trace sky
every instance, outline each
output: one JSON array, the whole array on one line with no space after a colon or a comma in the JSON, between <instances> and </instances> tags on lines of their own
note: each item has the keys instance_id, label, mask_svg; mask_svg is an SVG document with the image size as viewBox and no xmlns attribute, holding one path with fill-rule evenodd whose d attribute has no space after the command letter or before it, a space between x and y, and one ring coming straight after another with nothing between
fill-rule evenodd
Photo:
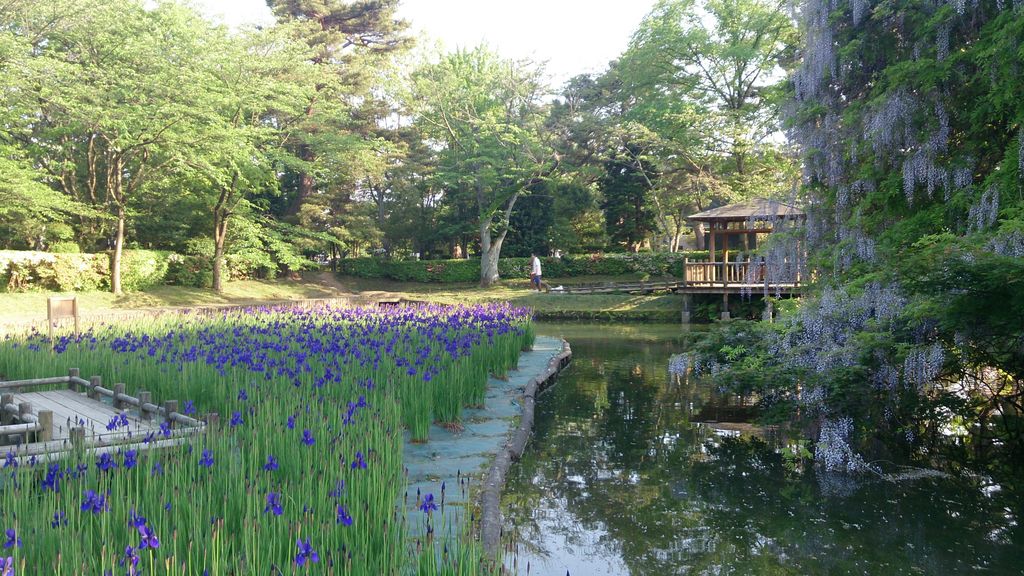
<instances>
[{"instance_id":1,"label":"sky","mask_svg":"<svg viewBox=\"0 0 1024 576\"><path fill-rule=\"evenodd\" d=\"M445 48L472 47L484 43L506 57L546 62L546 70L554 85L559 85L576 74L602 72L609 61L621 54L644 16L652 9L655 0L514 0L402 0L399 15L410 22L413 34L423 34L442 43ZM196 5L208 15L233 27L248 24L268 24L274 21L265 0L193 0Z\"/></svg>"}]
</instances>

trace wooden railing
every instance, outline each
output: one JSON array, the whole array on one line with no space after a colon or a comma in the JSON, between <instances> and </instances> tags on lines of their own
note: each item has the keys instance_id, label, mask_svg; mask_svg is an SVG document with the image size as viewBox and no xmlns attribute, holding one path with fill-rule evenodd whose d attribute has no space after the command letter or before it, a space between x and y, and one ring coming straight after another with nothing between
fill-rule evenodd
<instances>
[{"instance_id":1,"label":"wooden railing","mask_svg":"<svg viewBox=\"0 0 1024 576\"><path fill-rule=\"evenodd\" d=\"M125 394L125 384L114 384L113 389L103 387L101 376L93 376L89 380L81 379L78 368L71 368L67 376L11 381L0 381L0 411L0 434L36 433L38 442L46 442L55 438L55 427L52 410L40 410L34 413L33 406L29 402L14 403L14 395L7 391L66 384L69 389L76 392L85 392L89 399L98 400L102 397L110 397L114 409L123 410L132 407L138 410L140 419L152 420L154 416L161 418L169 423L183 426L186 433L205 430L208 425L216 425L220 419L216 413L207 414L204 420L196 419L179 412L178 400L168 400L159 405L151 403L151 392L140 391L138 397ZM69 430L71 442L80 443L84 438L84 428L72 426ZM116 440L123 436L130 440L132 434L105 434L105 441Z\"/></svg>"},{"instance_id":2,"label":"wooden railing","mask_svg":"<svg viewBox=\"0 0 1024 576\"><path fill-rule=\"evenodd\" d=\"M721 286L738 285L799 286L801 280L800 273L800 267L795 264L785 263L784 268L785 272L780 277L776 274L769 275L764 263L754 261L740 262L692 262L687 259L684 263L684 285L697 287L704 286Z\"/></svg>"}]
</instances>

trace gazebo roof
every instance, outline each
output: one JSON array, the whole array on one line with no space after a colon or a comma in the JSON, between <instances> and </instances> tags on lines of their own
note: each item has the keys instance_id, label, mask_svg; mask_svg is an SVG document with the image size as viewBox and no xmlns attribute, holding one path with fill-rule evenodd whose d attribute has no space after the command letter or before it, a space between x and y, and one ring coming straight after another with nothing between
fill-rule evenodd
<instances>
[{"instance_id":1,"label":"gazebo roof","mask_svg":"<svg viewBox=\"0 0 1024 576\"><path fill-rule=\"evenodd\" d=\"M691 215L688 219L706 222L744 222L752 219L759 220L780 218L795 219L806 219L806 213L791 205L774 200L759 198L750 201L718 207Z\"/></svg>"}]
</instances>

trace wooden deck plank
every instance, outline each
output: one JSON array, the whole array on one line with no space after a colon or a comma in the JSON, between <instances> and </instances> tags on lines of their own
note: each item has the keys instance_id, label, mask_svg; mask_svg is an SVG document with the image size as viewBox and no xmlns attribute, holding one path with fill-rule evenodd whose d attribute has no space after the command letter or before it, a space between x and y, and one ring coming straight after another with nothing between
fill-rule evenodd
<instances>
[{"instance_id":1,"label":"wooden deck plank","mask_svg":"<svg viewBox=\"0 0 1024 576\"><path fill-rule=\"evenodd\" d=\"M31 402L36 413L40 410L47 409L53 410L55 414L55 422L61 422L65 423L70 416L74 424L80 418L86 421L85 427L89 429L94 423L104 427L115 414L112 410L103 410L107 407L98 401L91 401L93 405L87 404L55 391L22 394L18 396L25 402ZM60 414L59 419L56 414Z\"/></svg>"},{"instance_id":2,"label":"wooden deck plank","mask_svg":"<svg viewBox=\"0 0 1024 576\"><path fill-rule=\"evenodd\" d=\"M37 414L42 410L50 410L54 416L54 425L53 446L58 446L70 437L70 428L78 426L79 421L84 421L83 427L87 438L101 441L106 438L115 438L123 434L125 430L109 431L105 427L113 417L120 415L122 411L100 401L90 399L85 395L69 390L49 390L51 391L19 393L14 395L15 403L28 402L32 404L33 412ZM159 428L158 422L141 420L138 416L130 415L128 429L142 437Z\"/></svg>"},{"instance_id":3,"label":"wooden deck plank","mask_svg":"<svg viewBox=\"0 0 1024 576\"><path fill-rule=\"evenodd\" d=\"M85 432L84 445L89 453L126 449L145 449L155 447L176 445L184 441L183 437L200 433L206 430L204 422L188 419L187 423L176 426L171 432L171 439L161 435L155 437L153 442L146 444L145 439L158 430L163 419L143 420L135 407L118 409L102 400L91 399L86 395L67 388L39 391L11 393L15 404L31 403L34 416L41 411L52 411L54 430L50 441L14 444L0 447L0 452L10 451L20 458L41 457L50 459L65 455L72 449L70 434L72 428L81 427ZM129 427L115 430L105 430L112 417L128 414ZM25 440L26 433L13 434ZM32 434L27 438L36 438Z\"/></svg>"}]
</instances>

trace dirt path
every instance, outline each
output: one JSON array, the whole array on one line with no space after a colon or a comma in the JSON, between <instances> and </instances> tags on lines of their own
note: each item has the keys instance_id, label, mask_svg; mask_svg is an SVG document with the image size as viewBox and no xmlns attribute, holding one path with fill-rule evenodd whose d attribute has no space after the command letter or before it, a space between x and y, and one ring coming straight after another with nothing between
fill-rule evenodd
<instances>
[{"instance_id":1,"label":"dirt path","mask_svg":"<svg viewBox=\"0 0 1024 576\"><path fill-rule=\"evenodd\" d=\"M316 282L341 294L349 295L358 293L358 291L353 291L350 287L346 286L337 280L335 274L329 271L320 271L314 275L312 279L316 281Z\"/></svg>"}]
</instances>

